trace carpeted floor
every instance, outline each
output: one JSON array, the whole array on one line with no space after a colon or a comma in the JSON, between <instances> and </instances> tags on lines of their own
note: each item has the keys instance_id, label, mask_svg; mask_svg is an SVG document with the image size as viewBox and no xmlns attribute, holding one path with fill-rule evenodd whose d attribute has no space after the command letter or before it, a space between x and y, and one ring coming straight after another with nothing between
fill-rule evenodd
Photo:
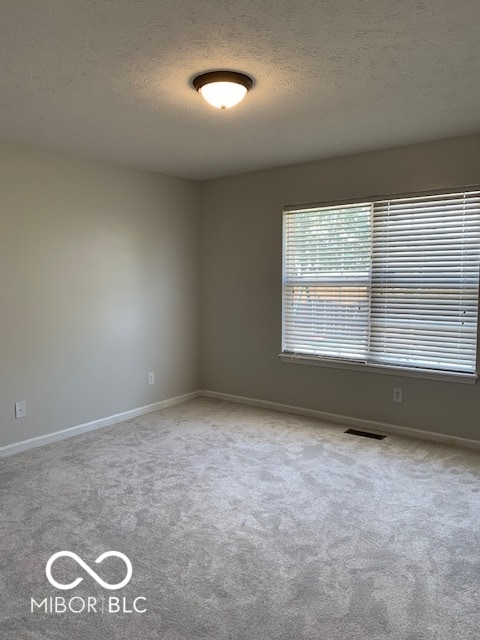
<instances>
[{"instance_id":1,"label":"carpeted floor","mask_svg":"<svg viewBox=\"0 0 480 640\"><path fill-rule=\"evenodd\" d=\"M343 434L343 429L311 419L206 399L198 399L160 412L1 460L0 589L1 600L0 637L9 640L203 640L478 640L480 636L480 457L479 453L392 436L382 442ZM139 596L146 598L146 613L46 613L31 609L31 598L122 596L127 604ZM63 584L83 576L83 583L70 591L56 589L46 580L45 565L52 553L63 550L73 551L109 583L119 582L125 573L122 561L110 558L95 566L95 559L105 551L116 550L128 555L133 565L133 578L121 591L106 591L72 559L59 559L51 572Z\"/></svg>"}]
</instances>

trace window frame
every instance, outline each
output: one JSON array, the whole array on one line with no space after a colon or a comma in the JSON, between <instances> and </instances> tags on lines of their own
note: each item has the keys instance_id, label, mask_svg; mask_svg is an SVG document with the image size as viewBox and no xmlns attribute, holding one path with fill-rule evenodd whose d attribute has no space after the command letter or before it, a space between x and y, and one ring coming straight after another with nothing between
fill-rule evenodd
<instances>
[{"instance_id":1,"label":"window frame","mask_svg":"<svg viewBox=\"0 0 480 640\"><path fill-rule=\"evenodd\" d=\"M478 371L480 363L480 291L477 312L477 336L475 373L462 372L446 371L389 364L379 364L320 355L297 354L284 351L285 309L285 286L286 237L284 223L285 215L294 211L319 208L337 207L381 201L392 199L416 198L454 194L480 190L480 185L474 184L434 190L395 193L365 196L360 197L284 206L282 214L282 304L281 351L278 355L281 362L299 364L371 373L467 384L475 384L478 378Z\"/></svg>"}]
</instances>

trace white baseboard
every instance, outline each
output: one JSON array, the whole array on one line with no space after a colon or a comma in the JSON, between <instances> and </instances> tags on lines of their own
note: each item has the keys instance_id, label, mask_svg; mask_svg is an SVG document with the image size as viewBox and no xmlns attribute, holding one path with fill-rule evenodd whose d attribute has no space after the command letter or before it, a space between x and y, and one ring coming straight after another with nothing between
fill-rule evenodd
<instances>
[{"instance_id":1,"label":"white baseboard","mask_svg":"<svg viewBox=\"0 0 480 640\"><path fill-rule=\"evenodd\" d=\"M357 427L377 432L394 434L453 445L464 448L480 450L480 441L386 423L346 416L258 399L205 390L192 392L171 398L155 403L48 434L0 447L0 458L7 456L104 427L110 426L149 413L182 403L198 397L204 397L253 406L288 413L315 418L319 420Z\"/></svg>"},{"instance_id":2,"label":"white baseboard","mask_svg":"<svg viewBox=\"0 0 480 640\"><path fill-rule=\"evenodd\" d=\"M196 398L203 394L199 391L196 391L171 398L148 405L93 421L51 433L39 436L15 443L0 447L0 458L12 455L20 452L74 436L90 431L109 426L149 413L185 402L191 399Z\"/></svg>"},{"instance_id":3,"label":"white baseboard","mask_svg":"<svg viewBox=\"0 0 480 640\"><path fill-rule=\"evenodd\" d=\"M338 423L349 426L361 427L363 429L383 433L387 433L410 437L453 445L464 448L480 450L480 441L469 439L397 425L352 417L315 410L252 398L204 390L199 393L205 397L217 399L235 403L244 404L304 416L316 418L328 422Z\"/></svg>"}]
</instances>

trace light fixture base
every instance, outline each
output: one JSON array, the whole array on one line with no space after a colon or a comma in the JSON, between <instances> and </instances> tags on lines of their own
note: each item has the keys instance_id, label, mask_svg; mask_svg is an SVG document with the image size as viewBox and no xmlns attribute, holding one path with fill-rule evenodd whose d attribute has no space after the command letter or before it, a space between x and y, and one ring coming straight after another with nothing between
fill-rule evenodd
<instances>
[{"instance_id":1,"label":"light fixture base","mask_svg":"<svg viewBox=\"0 0 480 640\"><path fill-rule=\"evenodd\" d=\"M253 79L249 76L240 72L225 70L217 70L219 71L214 71L202 73L194 77L192 83L194 88L198 91L207 84L218 82L229 82L242 85L247 89L247 91L251 89L253 85Z\"/></svg>"}]
</instances>

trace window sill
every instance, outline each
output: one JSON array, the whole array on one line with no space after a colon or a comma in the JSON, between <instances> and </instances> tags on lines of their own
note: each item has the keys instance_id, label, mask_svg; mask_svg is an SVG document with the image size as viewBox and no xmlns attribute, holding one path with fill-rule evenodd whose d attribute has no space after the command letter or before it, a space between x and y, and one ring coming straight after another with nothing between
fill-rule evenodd
<instances>
[{"instance_id":1,"label":"window sill","mask_svg":"<svg viewBox=\"0 0 480 640\"><path fill-rule=\"evenodd\" d=\"M477 380L477 374L472 374L434 371L411 368L382 365L360 363L354 361L340 360L302 355L298 355L282 353L278 355L282 362L318 366L330 368L342 369L387 375L392 375L430 380L468 384L475 384Z\"/></svg>"}]
</instances>

